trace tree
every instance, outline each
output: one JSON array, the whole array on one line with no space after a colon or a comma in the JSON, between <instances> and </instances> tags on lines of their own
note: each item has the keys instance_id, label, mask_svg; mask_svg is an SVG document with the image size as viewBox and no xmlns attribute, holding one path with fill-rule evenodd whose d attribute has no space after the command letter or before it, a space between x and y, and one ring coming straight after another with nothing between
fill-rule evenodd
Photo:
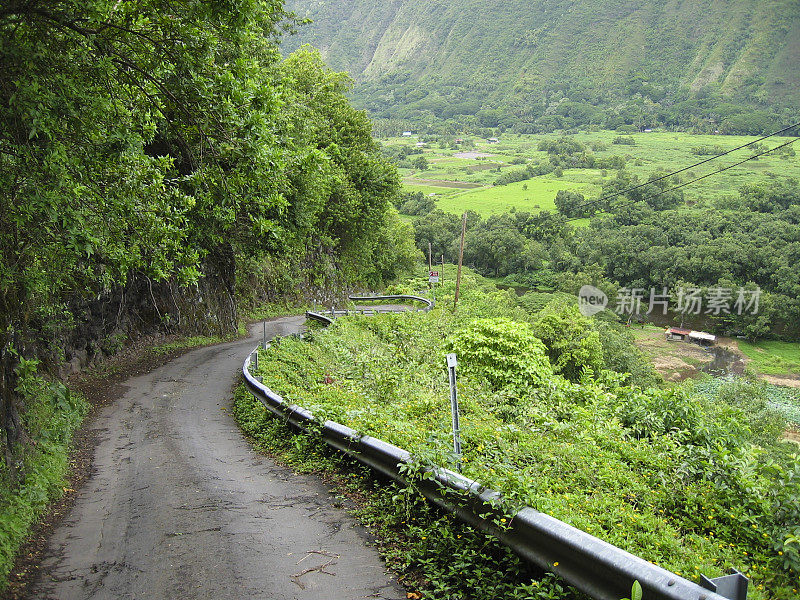
<instances>
[{"instance_id":1,"label":"tree","mask_svg":"<svg viewBox=\"0 0 800 600\"><path fill-rule=\"evenodd\" d=\"M468 230L465 240L464 255L465 262L474 265L477 269L485 274L491 273L495 276L504 276L516 271L520 266L520 260L524 261L526 245L526 239L517 229L509 215L493 215L473 229Z\"/></svg>"},{"instance_id":2,"label":"tree","mask_svg":"<svg viewBox=\"0 0 800 600\"><path fill-rule=\"evenodd\" d=\"M587 206L585 197L581 193L565 190L559 190L554 201L556 207L560 213L569 218L580 218L590 215L593 211L593 205Z\"/></svg>"},{"instance_id":3,"label":"tree","mask_svg":"<svg viewBox=\"0 0 800 600\"><path fill-rule=\"evenodd\" d=\"M246 190L235 160L254 151L257 144L241 144L242 118L270 121L275 105L274 90L239 84L253 72L278 58L273 38L284 15L278 2L253 3L231 17L226 6L187 0L168 4L154 0L132 4L98 0L82 3L32 1L8 5L0 11L0 236L2 271L0 278L0 396L7 453L23 434L18 416L17 367L21 356L29 355L34 332L63 314L68 295L92 296L137 275L153 280L196 281L201 257L216 242L229 241L228 232L269 227L268 217L278 215L280 201L273 176ZM252 44L253 59L239 63L236 48ZM239 109L244 98L256 98L265 110ZM234 73L222 68L226 60L234 62Z\"/></svg>"},{"instance_id":4,"label":"tree","mask_svg":"<svg viewBox=\"0 0 800 600\"><path fill-rule=\"evenodd\" d=\"M672 184L670 178L663 178L658 181L654 181L659 178L664 177L665 173L657 172L650 175L649 180L650 183L642 188L641 195L646 203L656 211L661 211L674 208L684 203L684 196L682 190L670 190Z\"/></svg>"},{"instance_id":5,"label":"tree","mask_svg":"<svg viewBox=\"0 0 800 600\"><path fill-rule=\"evenodd\" d=\"M435 209L427 214L414 220L414 234L417 246L423 253L427 254L430 243L434 257L444 255L448 261L455 262L458 257L453 251L454 240L460 237L462 222L458 215L447 213L439 209Z\"/></svg>"},{"instance_id":6,"label":"tree","mask_svg":"<svg viewBox=\"0 0 800 600\"><path fill-rule=\"evenodd\" d=\"M556 300L549 304L537 315L533 325L533 333L545 344L549 358L555 370L571 381L578 381L586 367L596 374L604 367L603 350L599 335L589 319L581 314L575 303Z\"/></svg>"},{"instance_id":7,"label":"tree","mask_svg":"<svg viewBox=\"0 0 800 600\"><path fill-rule=\"evenodd\" d=\"M400 213L408 215L417 215L421 216L430 212L436 208L436 203L433 197L427 196L421 192L410 192L402 196L402 201L398 209Z\"/></svg>"},{"instance_id":8,"label":"tree","mask_svg":"<svg viewBox=\"0 0 800 600\"><path fill-rule=\"evenodd\" d=\"M414 169L421 170L427 170L429 165L427 160L424 156L420 155L413 160L411 164Z\"/></svg>"},{"instance_id":9,"label":"tree","mask_svg":"<svg viewBox=\"0 0 800 600\"><path fill-rule=\"evenodd\" d=\"M296 165L290 172L290 184L284 195L291 219L291 236L302 252L323 262L335 256L333 268L346 281L356 281L361 275L371 273L374 264L372 258L385 227L394 227L394 218L389 210L391 202L400 194L400 182L396 169L384 160L371 135L371 125L365 112L354 109L345 96L351 84L350 77L327 68L318 51L306 46L289 56L279 70L285 108L282 112L285 123L282 130L292 139L290 161Z\"/></svg>"},{"instance_id":10,"label":"tree","mask_svg":"<svg viewBox=\"0 0 800 600\"><path fill-rule=\"evenodd\" d=\"M136 279L149 286L190 284L213 270L233 303L236 255L282 260L285 267L307 264L333 276L344 285L362 278L373 282L396 273L385 255L374 261L375 251L397 249L405 266L412 252L401 238L408 233L388 206L401 189L396 170L381 157L365 114L352 108L344 96L350 84L347 76L330 71L316 52L304 48L282 62L277 47L278 34L295 23L278 0L256 0L244 3L148 0L134 3L98 0L83 3L31 1L12 3L0 9L0 319L1 416L7 454L24 436L19 417L18 367L23 358L33 359L52 333L69 320L68 304L105 294Z\"/></svg>"}]
</instances>

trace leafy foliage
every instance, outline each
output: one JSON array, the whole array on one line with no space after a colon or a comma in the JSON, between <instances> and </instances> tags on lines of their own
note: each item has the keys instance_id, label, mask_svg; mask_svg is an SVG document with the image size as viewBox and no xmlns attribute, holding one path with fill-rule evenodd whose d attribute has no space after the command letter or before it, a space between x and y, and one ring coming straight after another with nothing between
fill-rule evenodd
<instances>
[{"instance_id":1,"label":"leafy foliage","mask_svg":"<svg viewBox=\"0 0 800 600\"><path fill-rule=\"evenodd\" d=\"M800 222L796 181L780 181L768 186L742 186L738 197L721 200L718 206L685 207L681 190L671 190L672 180L654 172L646 183L624 170L603 186L604 202L583 201L579 193L560 191L555 200L561 214L518 211L481 218L477 215L470 216L464 257L466 263L488 276L514 276L516 280L536 289L554 289L575 295L582 285L589 283L610 289L612 298L619 287L641 288L647 297L651 289L659 293L666 288L673 296L674 309L679 288L729 288L733 293L728 312L706 318L699 326L730 335L745 335L750 341L769 336L796 340L800 334L800 278L791 265L799 259ZM435 210L413 221L418 247L427 249L427 241L450 260L457 260L458 217ZM740 288L751 294L760 287L758 311L736 310L733 306ZM594 217L589 227L572 227L564 217L579 215L588 210L608 211Z\"/></svg>"},{"instance_id":2,"label":"leafy foliage","mask_svg":"<svg viewBox=\"0 0 800 600\"><path fill-rule=\"evenodd\" d=\"M30 528L46 509L49 502L63 495L65 480L68 469L68 454L73 431L77 428L89 408L83 398L70 392L63 384L50 382L34 375L29 368L20 381L20 391L24 396L27 409L23 417L25 430L36 443L35 448L24 456L21 470L26 474L23 481L15 481L8 469L0 472L0 573L0 582L5 582L6 577L13 566L18 548L26 538Z\"/></svg>"},{"instance_id":3,"label":"leafy foliage","mask_svg":"<svg viewBox=\"0 0 800 600\"><path fill-rule=\"evenodd\" d=\"M467 372L485 378L495 390L505 390L513 386L516 393L523 393L527 388L540 386L552 377L553 370L546 356L546 349L540 340L535 337L530 325L502 318L472 320L466 328L456 331L450 338L448 348L460 357Z\"/></svg>"},{"instance_id":4,"label":"leafy foliage","mask_svg":"<svg viewBox=\"0 0 800 600\"><path fill-rule=\"evenodd\" d=\"M152 293L153 282L186 287L213 270L233 295L237 255L246 255L279 270L307 269L281 291L296 290L298 280L337 289L354 284L375 285L394 277L417 259L408 230L389 206L400 191L396 170L381 157L365 113L353 109L346 98L349 79L327 68L317 52L303 48L283 61L276 49L280 32L296 23L279 1L215 2L149 0L132 4L109 1L48 3L37 1L12 4L0 11L0 124L0 349L5 447L10 450L19 439L15 375L19 356L31 358L46 339L69 318L69 304L106 295L137 278L146 281Z\"/></svg>"},{"instance_id":5,"label":"leafy foliage","mask_svg":"<svg viewBox=\"0 0 800 600\"><path fill-rule=\"evenodd\" d=\"M152 286L183 290L211 276L222 304L233 306L237 283L261 283L274 296L300 297L323 286L336 292L355 285L378 286L410 268L418 259L410 228L390 205L399 194L399 177L371 137L371 125L365 113L352 108L346 97L350 79L327 68L318 53L305 47L283 60L278 51L279 34L298 23L279 0L207 1L194 0L121 2L105 0L51 2L33 1L5 3L0 11L0 421L4 454L0 474L10 479L3 502L21 501L14 493L52 495L35 486L40 477L55 482L63 471L54 455L51 473L36 473L36 432L30 429L31 396L23 389L43 354L53 355L54 340L73 325L73 307L119 295L123 312L126 286L141 281L161 321L143 326L170 328L170 315L159 312ZM220 317L211 310L198 316L211 321ZM14 524L26 527L33 512ZM252 267L252 272L236 273L237 266Z\"/></svg>"},{"instance_id":6,"label":"leafy foliage","mask_svg":"<svg viewBox=\"0 0 800 600\"><path fill-rule=\"evenodd\" d=\"M604 365L603 350L599 334L593 326L591 320L581 315L576 305L571 302L561 303L557 301L550 303L534 317L533 330L535 334L547 347L548 355L556 371L571 381L576 381L587 375L599 374Z\"/></svg>"},{"instance_id":7,"label":"leafy foliage","mask_svg":"<svg viewBox=\"0 0 800 600\"><path fill-rule=\"evenodd\" d=\"M754 598L794 598L798 571L795 550L800 474L793 448L777 440L780 421L752 387L736 384L707 394L689 386L669 390L624 386L616 376L583 377L575 384L546 369L544 351L511 296L494 293L468 273L457 314L438 308L430 313L339 319L331 328L314 334L312 343L286 339L261 356L259 363L269 385L290 401L310 408L319 419L330 418L408 449L422 460L446 464L452 462L444 353L455 348L464 362L458 377L465 474L506 495L514 504L532 506L692 579L700 572L713 576L733 565L755 580ZM557 305L544 309L543 319L553 313L567 325L572 311ZM447 281L437 295L440 308L452 298L453 288ZM517 357L527 354L538 368L529 375ZM414 560L434 566L438 558L419 552ZM435 552L447 546L425 545L425 552ZM573 331L586 332L579 320Z\"/></svg>"}]
</instances>

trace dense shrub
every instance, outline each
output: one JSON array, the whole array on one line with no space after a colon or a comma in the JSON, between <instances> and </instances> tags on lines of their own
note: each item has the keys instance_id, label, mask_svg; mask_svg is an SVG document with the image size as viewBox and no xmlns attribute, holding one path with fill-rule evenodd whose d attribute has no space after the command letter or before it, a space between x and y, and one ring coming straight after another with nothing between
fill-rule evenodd
<instances>
[{"instance_id":1,"label":"dense shrub","mask_svg":"<svg viewBox=\"0 0 800 600\"><path fill-rule=\"evenodd\" d=\"M458 371L464 474L502 493L516 505L529 505L691 579L701 572L714 577L733 565L753 579L752 598L794 599L799 572L800 468L791 448L775 439L779 422L750 386L738 384L709 392L689 385L671 389L631 387L602 367L606 359L596 325L574 313L567 302L553 304L534 316L519 310L513 297L481 282L467 271L457 314L439 307L430 313L343 319L315 335L312 343L289 339L261 357L262 373L289 400L311 408L319 418L332 418L409 450L422 460L449 465L453 461L445 354L455 349L461 362ZM547 354L571 369L576 381L569 381L550 369ZM452 303L453 285L449 281L436 292L440 307ZM465 570L482 560L477 552L462 556ZM439 559L421 553L416 558L431 565ZM537 338L536 320L544 327L544 345ZM441 547L432 544L424 552L435 552ZM586 363L600 371L592 377ZM415 290L417 280L404 287Z\"/></svg>"},{"instance_id":2,"label":"dense shrub","mask_svg":"<svg viewBox=\"0 0 800 600\"><path fill-rule=\"evenodd\" d=\"M449 339L448 348L459 356L467 372L486 378L494 389L516 388L518 393L526 388L540 386L552 377L553 370L547 358L545 345L537 338L529 325L503 318L473 320L467 327L456 331Z\"/></svg>"}]
</instances>

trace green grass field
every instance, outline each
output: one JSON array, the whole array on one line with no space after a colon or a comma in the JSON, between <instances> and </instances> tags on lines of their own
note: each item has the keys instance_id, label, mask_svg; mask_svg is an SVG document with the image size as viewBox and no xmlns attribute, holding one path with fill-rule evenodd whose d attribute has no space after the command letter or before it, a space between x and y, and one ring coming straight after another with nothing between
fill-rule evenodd
<instances>
[{"instance_id":1,"label":"green grass field","mask_svg":"<svg viewBox=\"0 0 800 600\"><path fill-rule=\"evenodd\" d=\"M466 210L472 210L484 216L492 214L507 212L513 208L517 210L535 212L542 210L555 210L554 198L559 190L578 191L585 194L595 192L594 186L584 183L579 183L557 179L548 176L535 178L531 180L444 196L438 200L438 205L443 211L460 213Z\"/></svg>"},{"instance_id":2,"label":"green grass field","mask_svg":"<svg viewBox=\"0 0 800 600\"><path fill-rule=\"evenodd\" d=\"M771 375L800 375L800 344L780 341L761 341L754 344L739 340L739 349L752 360L751 368L760 373Z\"/></svg>"},{"instance_id":3,"label":"green grass field","mask_svg":"<svg viewBox=\"0 0 800 600\"><path fill-rule=\"evenodd\" d=\"M456 188L449 188L447 187L411 184L404 183L403 188L405 191L413 193L420 192L426 195L433 194L440 196L448 195L463 191Z\"/></svg>"},{"instance_id":4,"label":"green grass field","mask_svg":"<svg viewBox=\"0 0 800 600\"><path fill-rule=\"evenodd\" d=\"M443 196L438 204L445 211L460 212L467 208L485 215L503 212L515 207L519 210L554 209L553 200L559 188L579 191L590 199L599 196L603 182L615 177L615 170L567 169L560 179L551 175L526 181L529 190L521 191L521 183L468 193L454 192L450 189L414 184L415 179L436 179L474 183L489 186L503 173L522 166L509 164L513 160L544 161L548 154L537 149L540 140L560 138L560 133L537 135L501 135L499 144L491 144L481 139L474 139L474 147L448 148L431 139L423 152L430 165L426 171L400 169L409 191L423 191ZM621 134L613 131L575 133L571 138L582 143L599 158L619 155L627 158L626 170L645 180L654 172L670 172L690 166L710 157L693 153L696 148L718 146L725 151L753 141L759 136L698 135L658 131L632 134L635 145L614 144L613 140ZM706 204L722 197L737 195L743 185L766 184L791 178L800 179L800 141L795 156L775 154L761 157L683 188L687 203ZM679 181L685 182L740 161L752 155L755 151L747 147L681 173ZM416 143L416 138L392 138L381 142L387 145L408 145ZM466 150L489 154L493 156L473 158L457 158L453 155ZM766 148L773 148L791 138L773 138L762 142Z\"/></svg>"}]
</instances>

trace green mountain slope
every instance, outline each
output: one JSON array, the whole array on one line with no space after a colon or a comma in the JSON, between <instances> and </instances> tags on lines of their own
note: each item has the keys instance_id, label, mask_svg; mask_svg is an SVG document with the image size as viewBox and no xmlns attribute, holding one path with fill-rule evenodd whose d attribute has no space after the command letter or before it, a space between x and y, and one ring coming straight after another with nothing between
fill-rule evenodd
<instances>
[{"instance_id":1,"label":"green mountain slope","mask_svg":"<svg viewBox=\"0 0 800 600\"><path fill-rule=\"evenodd\" d=\"M354 99L378 117L394 117L419 121L475 115L481 125L539 129L590 123L606 125L611 113L618 124L692 126L708 123L708 127L743 131L770 128L766 123L800 105L800 3L795 0L666 0L501 0L394 0L378 3L367 0L289 0L286 7L314 21L284 46L289 51L306 42L319 47L332 68L349 71L357 82Z\"/></svg>"}]
</instances>

